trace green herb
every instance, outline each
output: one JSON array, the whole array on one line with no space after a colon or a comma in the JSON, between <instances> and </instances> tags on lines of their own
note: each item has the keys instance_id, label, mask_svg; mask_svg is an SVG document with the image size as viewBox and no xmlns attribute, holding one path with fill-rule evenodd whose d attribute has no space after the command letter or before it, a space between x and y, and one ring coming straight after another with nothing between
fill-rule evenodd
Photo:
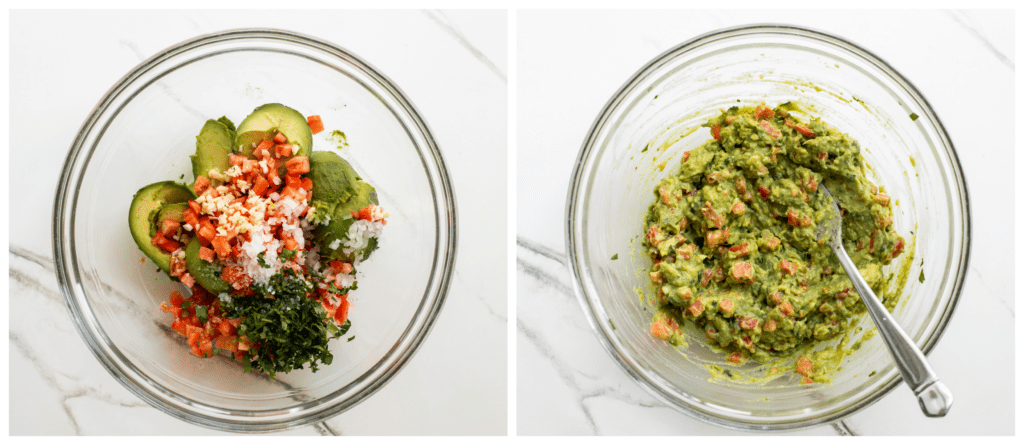
<instances>
[{"instance_id":1,"label":"green herb","mask_svg":"<svg viewBox=\"0 0 1024 445\"><path fill-rule=\"evenodd\" d=\"M611 260L617 260L618 258L618 254L614 254L611 258Z\"/></svg>"},{"instance_id":2,"label":"green herb","mask_svg":"<svg viewBox=\"0 0 1024 445\"><path fill-rule=\"evenodd\" d=\"M266 263L265 256L265 252L260 252L257 256L257 261L259 265L263 268L270 268L270 266Z\"/></svg>"},{"instance_id":3,"label":"green herb","mask_svg":"<svg viewBox=\"0 0 1024 445\"><path fill-rule=\"evenodd\" d=\"M306 364L315 372L320 364L330 365L333 357L328 348L329 339L339 338L351 327L348 321L341 327L328 320L326 311L319 301L305 296L316 291L314 285L303 276L289 269L283 269L280 273L273 275L267 284L253 286L256 296L234 299L226 306L225 313L228 318L243 318L237 334L246 336L253 345L243 359L246 371L255 370L264 372L274 379L277 372L287 372L298 369L303 369ZM271 294L275 298L265 298Z\"/></svg>"},{"instance_id":4,"label":"green herb","mask_svg":"<svg viewBox=\"0 0 1024 445\"><path fill-rule=\"evenodd\" d=\"M189 307L190 303L191 302L185 301L181 304L181 308L183 309L187 309Z\"/></svg>"},{"instance_id":5,"label":"green herb","mask_svg":"<svg viewBox=\"0 0 1024 445\"><path fill-rule=\"evenodd\" d=\"M362 259L363 261L367 260L371 253L378 249L379 247L377 238L370 238L368 242L367 248L363 254Z\"/></svg>"},{"instance_id":6,"label":"green herb","mask_svg":"<svg viewBox=\"0 0 1024 445\"><path fill-rule=\"evenodd\" d=\"M184 174L182 174L181 176L180 174L179 180L180 180L184 178Z\"/></svg>"},{"instance_id":7,"label":"green herb","mask_svg":"<svg viewBox=\"0 0 1024 445\"><path fill-rule=\"evenodd\" d=\"M925 276L923 270L922 270L918 278L919 282L922 283L925 281Z\"/></svg>"},{"instance_id":8,"label":"green herb","mask_svg":"<svg viewBox=\"0 0 1024 445\"><path fill-rule=\"evenodd\" d=\"M649 142L641 151L641 153L647 152L650 146Z\"/></svg>"},{"instance_id":9,"label":"green herb","mask_svg":"<svg viewBox=\"0 0 1024 445\"><path fill-rule=\"evenodd\" d=\"M181 318L184 318L189 317L189 312L187 311L182 311L181 316Z\"/></svg>"},{"instance_id":10,"label":"green herb","mask_svg":"<svg viewBox=\"0 0 1024 445\"><path fill-rule=\"evenodd\" d=\"M916 121L917 120L919 116L915 113L911 113L909 116L912 121Z\"/></svg>"},{"instance_id":11,"label":"green herb","mask_svg":"<svg viewBox=\"0 0 1024 445\"><path fill-rule=\"evenodd\" d=\"M207 306L201 305L197 305L196 308L196 313L199 319L200 323L204 323L204 325L207 321Z\"/></svg>"},{"instance_id":12,"label":"green herb","mask_svg":"<svg viewBox=\"0 0 1024 445\"><path fill-rule=\"evenodd\" d=\"M872 371L868 376L870 377L875 375L877 373L876 371Z\"/></svg>"},{"instance_id":13,"label":"green herb","mask_svg":"<svg viewBox=\"0 0 1024 445\"><path fill-rule=\"evenodd\" d=\"M355 338L355 336L353 336L347 339L349 340L346 341L350 342L354 340ZM348 320L345 321L348 322Z\"/></svg>"},{"instance_id":14,"label":"green herb","mask_svg":"<svg viewBox=\"0 0 1024 445\"><path fill-rule=\"evenodd\" d=\"M296 255L297 251L298 250L295 250L283 249L282 253L278 257L283 260L288 260L292 258Z\"/></svg>"}]
</instances>

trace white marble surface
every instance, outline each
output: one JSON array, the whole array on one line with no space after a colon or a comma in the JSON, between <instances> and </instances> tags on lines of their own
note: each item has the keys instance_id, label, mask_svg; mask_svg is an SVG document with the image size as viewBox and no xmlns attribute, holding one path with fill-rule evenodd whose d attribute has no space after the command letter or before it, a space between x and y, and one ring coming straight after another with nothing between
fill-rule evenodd
<instances>
[{"instance_id":1,"label":"white marble surface","mask_svg":"<svg viewBox=\"0 0 1024 445\"><path fill-rule=\"evenodd\" d=\"M852 40L885 59L917 86L937 111L959 152L971 194L974 229L970 269L959 307L946 332L930 357L932 365L957 398L950 415L938 420L921 416L911 391L903 385L876 404L839 423L797 433L832 435L947 435L952 434L997 435L1014 434L1014 288L1012 237L1014 231L1013 190L1013 131L980 131L988 125L1001 126L1014 120L1014 12L887 11L883 12L827 11L809 13L789 10L768 12L746 11L520 11L517 16L517 358L517 430L520 435L549 434L734 434L669 409L629 379L600 346L574 296L565 257L564 221L567 184L582 141L603 104L643 64L674 45L717 28L749 23L782 22L823 29Z\"/></svg>"},{"instance_id":2,"label":"white marble surface","mask_svg":"<svg viewBox=\"0 0 1024 445\"><path fill-rule=\"evenodd\" d=\"M458 262L446 305L422 348L386 387L351 410L325 422L283 433L298 435L474 434L479 436L507 433L507 249L504 224L507 212L505 197L507 186L507 12L444 11L269 12L255 11L119 12L115 11L65 12L15 11L10 14L11 64L10 129L10 163L32 168L11 168L10 185L10 222L10 314L10 375L10 434L19 435L219 434L164 415L125 390L96 361L73 326L62 301L53 270L50 221L56 181L68 149L83 120L110 86L130 69L158 51L183 40L214 31L242 27L275 27L316 36L346 47L375 66L399 85L425 117L446 158L459 206L460 225Z\"/></svg>"}]
</instances>

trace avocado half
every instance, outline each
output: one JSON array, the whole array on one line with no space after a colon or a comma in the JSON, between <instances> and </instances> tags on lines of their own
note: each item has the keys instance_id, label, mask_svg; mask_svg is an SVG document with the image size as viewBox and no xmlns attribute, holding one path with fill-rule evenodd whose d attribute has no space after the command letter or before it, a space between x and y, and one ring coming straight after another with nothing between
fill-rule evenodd
<instances>
[{"instance_id":1,"label":"avocado half","mask_svg":"<svg viewBox=\"0 0 1024 445\"><path fill-rule=\"evenodd\" d=\"M262 140L272 140L278 132L282 133L293 147L293 156L309 156L312 150L312 133L305 116L291 108L275 102L258 107L243 120L237 127L235 141L233 146L234 152L253 158L253 148ZM282 159L282 163L291 157Z\"/></svg>"},{"instance_id":2,"label":"avocado half","mask_svg":"<svg viewBox=\"0 0 1024 445\"><path fill-rule=\"evenodd\" d=\"M231 166L229 159L235 139L234 125L225 116L218 120L207 120L196 139L196 153L190 156L193 169L194 178L201 176L209 176L209 171L215 168L222 172L227 171Z\"/></svg>"},{"instance_id":3,"label":"avocado half","mask_svg":"<svg viewBox=\"0 0 1024 445\"><path fill-rule=\"evenodd\" d=\"M134 196L129 211L129 227L133 238L141 251L165 272L169 273L171 259L170 254L152 244L152 237L156 235L159 223L165 218L171 218L179 221L183 220L183 210L180 206L168 207L177 204L184 203L195 197L191 189L182 184L171 181L166 181L148 185L139 190Z\"/></svg>"},{"instance_id":4,"label":"avocado half","mask_svg":"<svg viewBox=\"0 0 1024 445\"><path fill-rule=\"evenodd\" d=\"M362 180L348 162L333 152L316 151L309 157L310 171L307 175L315 185L314 201L310 204L315 207L317 212L323 212L331 217L327 225L317 225L313 232L315 241L320 247L320 256L332 260L353 261L358 254L345 255L340 244L335 250L329 247L335 239L345 239L349 228L355 221L350 212L359 210L371 204L378 204L377 192L371 185Z\"/></svg>"}]
</instances>

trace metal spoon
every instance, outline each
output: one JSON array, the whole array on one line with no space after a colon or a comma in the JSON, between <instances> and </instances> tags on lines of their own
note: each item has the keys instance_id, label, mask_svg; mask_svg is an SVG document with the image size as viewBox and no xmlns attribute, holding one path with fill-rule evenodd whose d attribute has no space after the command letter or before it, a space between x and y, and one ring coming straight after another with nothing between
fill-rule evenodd
<instances>
[{"instance_id":1,"label":"metal spoon","mask_svg":"<svg viewBox=\"0 0 1024 445\"><path fill-rule=\"evenodd\" d=\"M821 223L817 228L815 234L819 241L827 238L830 246L849 277L867 309L904 380L917 396L922 411L929 417L942 417L947 413L953 402L952 394L931 369L923 353L890 315L882 303L864 279L842 245L842 218L835 199L823 185L818 186L828 197L834 213L831 218Z\"/></svg>"}]
</instances>

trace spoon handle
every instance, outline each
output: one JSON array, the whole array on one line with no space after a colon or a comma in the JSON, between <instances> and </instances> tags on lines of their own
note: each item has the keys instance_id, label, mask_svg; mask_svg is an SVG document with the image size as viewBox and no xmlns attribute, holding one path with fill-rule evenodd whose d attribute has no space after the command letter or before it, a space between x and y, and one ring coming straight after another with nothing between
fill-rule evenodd
<instances>
[{"instance_id":1,"label":"spoon handle","mask_svg":"<svg viewBox=\"0 0 1024 445\"><path fill-rule=\"evenodd\" d=\"M832 247L843 267L846 271L862 301L865 305L903 378L916 395L922 410L928 417L942 417L947 413L953 401L952 394L940 381L929 365L921 351L894 319L861 275L841 244Z\"/></svg>"}]
</instances>

